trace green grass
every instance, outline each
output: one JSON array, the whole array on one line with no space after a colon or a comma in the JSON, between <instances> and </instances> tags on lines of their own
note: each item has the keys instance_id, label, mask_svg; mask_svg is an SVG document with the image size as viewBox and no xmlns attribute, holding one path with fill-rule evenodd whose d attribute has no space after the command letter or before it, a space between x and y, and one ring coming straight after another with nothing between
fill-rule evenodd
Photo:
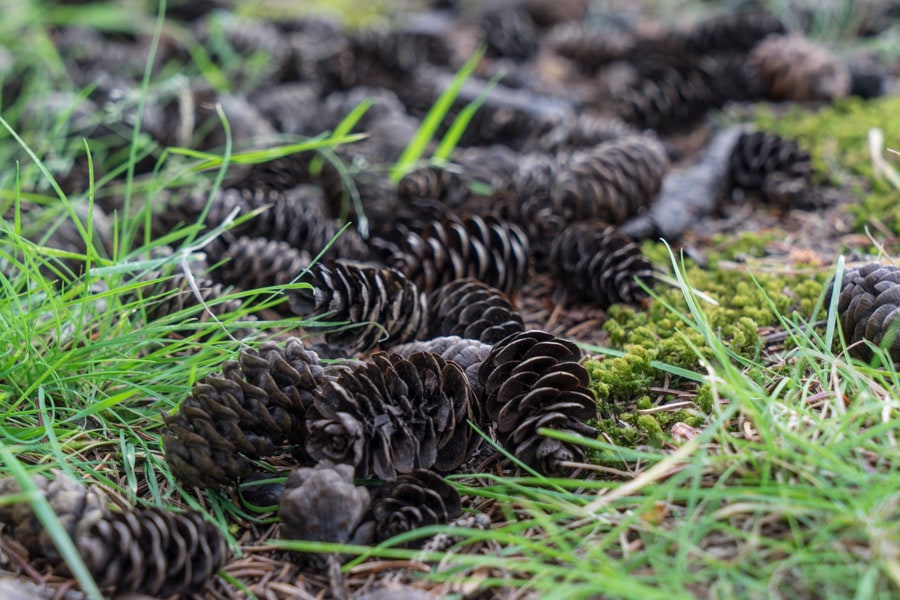
<instances>
[{"instance_id":1,"label":"green grass","mask_svg":"<svg viewBox=\"0 0 900 600\"><path fill-rule=\"evenodd\" d=\"M719 268L738 253L753 255L767 240L751 236L728 242L705 269L683 263L663 245L647 243L646 250L656 263L668 266L678 285L659 290L647 311L615 308L602 336L608 346L586 345L591 385L599 399L599 440L583 440L590 459L581 478L503 477L490 473L452 476L470 507L492 512L492 526L434 527L409 534L409 538L448 534L448 549L409 550L397 538L374 548L278 541L272 545L296 550L353 554L348 569L376 556L422 562L426 569L409 574L456 598L476 589L521 590L543 598L894 598L900 587L900 453L897 440L900 377L882 352L869 366L848 358L832 307L824 306L825 283L832 273L777 275ZM234 294L221 299L245 299L242 309L206 320L202 306L154 320L147 318L147 284L176 274L209 237L221 232L189 227L158 240L142 241L154 195L169 187L203 180L214 189L231 164L260 162L290 152L319 150L354 140L353 121L314 140L296 140L273 149L224 148L221 153L159 148L137 135L121 153L68 131L66 113L40 120L26 119L27 104L59 89L83 95L68 82L46 37L46 25L83 18L83 14L59 7L40 13L22 2L0 30L0 41L21 51L25 92L2 116L9 127L0 132L0 160L15 167L0 175L0 475L21 481L23 492L0 502L29 501L89 597L99 597L46 501L29 486L29 475L60 469L78 480L97 483L133 505L182 505L201 510L226 533L237 556L241 553L238 522L271 523L272 512L251 513L230 495L185 490L173 478L161 449L162 414L174 411L196 380L219 369L241 346L231 335L250 324L249 315L267 294ZM818 114L847 129L827 128L828 142L808 112L770 123L813 144L817 170L823 182L833 163L870 180L875 192L865 196L870 218L883 219L898 191L875 181L863 150L847 140L864 128L846 122L888 111L896 99L846 104ZM87 155L95 168L118 177L95 176L87 192L69 196L53 184L53 166ZM102 246L89 215L97 202L121 195L129 202L114 218L110 248ZM451 97L436 110L398 165L395 176L420 161L435 131L429 123L446 113ZM64 253L47 246L53 228L74 223L86 250ZM762 352L759 326L781 327L789 333L784 350L772 357ZM449 156L465 122L460 120L437 146L435 160ZM171 81L166 70L146 79L142 97ZM189 68L213 80L223 76L197 55ZM148 175L130 175L144 153L157 165ZM44 41L27 47L14 45L23 30ZM168 242L185 252L159 258L153 251ZM104 16L111 28L130 22L119 11ZM50 77L33 76L40 64L50 65ZM271 333L264 328L246 344L254 345ZM83 264L83 274L70 273L73 262ZM700 300L695 289L716 301ZM234 588L248 585L232 577Z\"/></svg>"}]
</instances>

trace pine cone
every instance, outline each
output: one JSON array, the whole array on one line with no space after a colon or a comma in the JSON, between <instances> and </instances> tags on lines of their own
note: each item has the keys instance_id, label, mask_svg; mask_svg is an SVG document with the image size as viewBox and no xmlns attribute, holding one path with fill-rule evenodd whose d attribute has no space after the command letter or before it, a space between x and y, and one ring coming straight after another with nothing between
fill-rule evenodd
<instances>
[{"instance_id":1,"label":"pine cone","mask_svg":"<svg viewBox=\"0 0 900 600\"><path fill-rule=\"evenodd\" d=\"M512 7L491 10L482 15L479 23L486 47L487 56L507 58L520 61L529 60L538 50L538 33L533 21L526 11Z\"/></svg>"},{"instance_id":2,"label":"pine cone","mask_svg":"<svg viewBox=\"0 0 900 600\"><path fill-rule=\"evenodd\" d=\"M487 418L496 428L500 443L524 463L546 474L562 473L568 469L562 462L579 461L583 458L583 449L579 446L542 436L537 432L542 427L593 437L597 432L585 423L596 416L596 402L588 387L588 374L579 363L581 352L575 344L542 331L527 331L512 335L496 344L480 368L479 377L483 387L483 399Z\"/></svg>"},{"instance_id":3,"label":"pine cone","mask_svg":"<svg viewBox=\"0 0 900 600\"><path fill-rule=\"evenodd\" d=\"M243 66L239 69L227 69L231 78L253 82L278 79L285 70L290 59L291 49L285 37L274 23L258 19L253 19L225 11L216 11L197 21L192 25L197 41L209 51L212 59L227 67L229 60L229 54L250 58L255 56L255 60L240 63L253 66L251 70ZM227 50L221 56L217 53L220 49Z\"/></svg>"},{"instance_id":4,"label":"pine cone","mask_svg":"<svg viewBox=\"0 0 900 600\"><path fill-rule=\"evenodd\" d=\"M593 218L603 220L611 224L620 224L644 210L654 201L669 163L665 150L658 139L645 135L622 138L602 144L592 150L575 154L553 183L551 194L555 211L569 223Z\"/></svg>"},{"instance_id":5,"label":"pine cone","mask_svg":"<svg viewBox=\"0 0 900 600\"><path fill-rule=\"evenodd\" d=\"M668 132L681 130L694 124L711 109L722 104L723 100L720 96L716 74L710 72L701 61L686 61L676 65L664 58L659 65L655 56L645 59L654 65L653 70L620 92L615 99L615 112L622 119L640 128L648 128L660 132Z\"/></svg>"},{"instance_id":6,"label":"pine cone","mask_svg":"<svg viewBox=\"0 0 900 600\"><path fill-rule=\"evenodd\" d=\"M611 62L624 59L633 50L634 40L630 35L621 32L604 30L579 22L560 24L555 27L548 33L547 38L549 46L554 52L572 61L587 72L592 72Z\"/></svg>"},{"instance_id":7,"label":"pine cone","mask_svg":"<svg viewBox=\"0 0 900 600\"><path fill-rule=\"evenodd\" d=\"M371 507L377 542L417 529L431 525L447 524L461 515L461 500L455 488L438 475L429 470L417 469L409 473L399 475L396 479L388 481L375 492Z\"/></svg>"},{"instance_id":8,"label":"pine cone","mask_svg":"<svg viewBox=\"0 0 900 600\"><path fill-rule=\"evenodd\" d=\"M897 319L900 314L900 267L875 263L844 271L840 290L837 310L838 318L852 356L868 361L873 357L872 349L866 342L882 347L889 338L890 344L885 347L893 361L900 362L900 335L897 335ZM834 287L833 279L826 287L830 294ZM826 307L830 301L830 297L826 302Z\"/></svg>"},{"instance_id":9,"label":"pine cone","mask_svg":"<svg viewBox=\"0 0 900 600\"><path fill-rule=\"evenodd\" d=\"M705 19L686 29L672 31L665 39L664 45L673 52L690 54L698 56L716 53L732 52L747 53L758 43L769 35L781 35L786 33L787 29L782 21L767 11L742 11L717 15Z\"/></svg>"},{"instance_id":10,"label":"pine cone","mask_svg":"<svg viewBox=\"0 0 900 600\"><path fill-rule=\"evenodd\" d=\"M321 113L320 88L317 84L306 81L289 81L291 82L266 87L252 94L250 100L263 116L271 122L277 131L281 133L314 136L322 132Z\"/></svg>"},{"instance_id":11,"label":"pine cone","mask_svg":"<svg viewBox=\"0 0 900 600\"><path fill-rule=\"evenodd\" d=\"M831 100L844 97L849 93L851 81L849 71L845 65L839 63L827 48L817 44L800 35L785 35L766 38L751 51L749 60L757 69L764 84L768 99L777 100L812 101Z\"/></svg>"},{"instance_id":12,"label":"pine cone","mask_svg":"<svg viewBox=\"0 0 900 600\"><path fill-rule=\"evenodd\" d=\"M264 238L240 237L231 244L209 245L207 255L209 260L215 263L224 262L210 274L225 285L234 285L247 290L287 285L297 280L302 272L313 262L308 252L298 250L285 242Z\"/></svg>"},{"instance_id":13,"label":"pine cone","mask_svg":"<svg viewBox=\"0 0 900 600\"><path fill-rule=\"evenodd\" d=\"M619 233L615 227L596 222L570 224L554 241L552 256L556 278L559 283L578 297L595 303L603 309L617 303L639 304L648 296L640 286L638 282L651 286L653 278L653 266L643 255L638 245L629 238Z\"/></svg>"},{"instance_id":14,"label":"pine cone","mask_svg":"<svg viewBox=\"0 0 900 600\"><path fill-rule=\"evenodd\" d=\"M370 503L370 496L367 488L353 484L353 467L346 464L333 464L328 461L323 461L310 468L301 468L293 470L288 477L284 492L280 498L278 514L282 521L282 538L339 543L369 543L371 536L371 525L361 527Z\"/></svg>"},{"instance_id":15,"label":"pine cone","mask_svg":"<svg viewBox=\"0 0 900 600\"><path fill-rule=\"evenodd\" d=\"M256 471L251 460L273 455L305 440L305 412L327 378L315 353L307 350L299 340L291 338L281 347L273 343L263 343L258 351L243 350L236 361L225 361L222 375L211 375L194 385L190 396L182 402L177 412L166 418L167 431L162 436L165 453L173 472L187 486L219 488L231 485Z\"/></svg>"},{"instance_id":16,"label":"pine cone","mask_svg":"<svg viewBox=\"0 0 900 600\"><path fill-rule=\"evenodd\" d=\"M456 335L461 337L475 339L492 344L512 334L524 330L523 319L515 310L507 297L497 289L473 279L460 279L446 284L434 290L429 296L429 315L428 336L432 337Z\"/></svg>"},{"instance_id":17,"label":"pine cone","mask_svg":"<svg viewBox=\"0 0 900 600\"><path fill-rule=\"evenodd\" d=\"M228 559L228 548L224 537L217 527L207 522L197 513L174 514L160 508L141 508L119 513L108 512L105 495L93 486L86 488L58 472L52 483L42 476L35 476L34 481L45 494L51 506L73 541L93 578L102 590L115 595L136 592L162 597L198 592ZM27 503L18 503L3 507L0 518L11 527L11 534L33 554L47 558L61 572L68 573L66 566ZM10 493L19 491L17 482L0 479L0 491Z\"/></svg>"},{"instance_id":18,"label":"pine cone","mask_svg":"<svg viewBox=\"0 0 900 600\"><path fill-rule=\"evenodd\" d=\"M404 204L416 199L428 199L437 201L449 208L457 208L464 204L471 194L468 186L470 179L468 174L464 174L457 170L434 166L429 166L416 169L406 174L398 183L398 197Z\"/></svg>"},{"instance_id":19,"label":"pine cone","mask_svg":"<svg viewBox=\"0 0 900 600\"><path fill-rule=\"evenodd\" d=\"M426 325L427 314L427 298L410 279L395 269L380 269L337 263L329 264L315 263L304 278L312 287L287 291L291 311L302 316L327 314L330 322L348 322L363 325L330 332L325 335L325 341L350 353L367 351L380 344L384 347L417 338Z\"/></svg>"},{"instance_id":20,"label":"pine cone","mask_svg":"<svg viewBox=\"0 0 900 600\"><path fill-rule=\"evenodd\" d=\"M409 232L399 243L393 244L385 240L376 241L386 250L388 264L404 273L423 290L432 291L449 282L464 278L473 278L499 289L507 294L512 294L522 285L528 272L528 240L524 233L517 225L499 220L491 216L483 217L471 215L464 218L432 222L422 233Z\"/></svg>"},{"instance_id":21,"label":"pine cone","mask_svg":"<svg viewBox=\"0 0 900 600\"><path fill-rule=\"evenodd\" d=\"M577 21L584 18L587 14L589 6L589 0L525 0L525 8L538 26L545 27L568 21Z\"/></svg>"},{"instance_id":22,"label":"pine cone","mask_svg":"<svg viewBox=\"0 0 900 600\"><path fill-rule=\"evenodd\" d=\"M138 592L159 597L198 592L223 567L229 556L227 542L218 527L204 520L200 514L191 512L175 514L161 508L144 508L122 513L116 513L94 525L91 530L76 540L76 545L99 586L119 593Z\"/></svg>"},{"instance_id":23,"label":"pine cone","mask_svg":"<svg viewBox=\"0 0 900 600\"><path fill-rule=\"evenodd\" d=\"M92 528L98 521L109 518L110 514L108 507L109 501L102 489L95 485L85 486L73 480L61 471L54 471L54 479L49 479L43 475L34 475L31 480L43 494L69 536L74 540L78 539ZM7 526L6 532L24 546L30 554L47 558L58 564L62 564L62 559L46 530L34 513L30 504L26 502L16 502L9 504L0 504L0 521ZM21 487L14 477L0 478L0 496L21 493Z\"/></svg>"},{"instance_id":24,"label":"pine cone","mask_svg":"<svg viewBox=\"0 0 900 600\"><path fill-rule=\"evenodd\" d=\"M392 347L390 351L404 357L408 357L417 352L428 352L437 354L447 361L456 363L463 369L475 393L476 399L481 397L481 385L478 379L478 370L481 364L490 353L492 346L478 340L456 336L442 336L427 340L410 342Z\"/></svg>"},{"instance_id":25,"label":"pine cone","mask_svg":"<svg viewBox=\"0 0 900 600\"><path fill-rule=\"evenodd\" d=\"M773 133L760 131L741 134L731 154L729 174L732 187L761 192L765 200L787 207L797 203L808 191L812 171L810 155L799 147L795 141L785 139Z\"/></svg>"},{"instance_id":26,"label":"pine cone","mask_svg":"<svg viewBox=\"0 0 900 600\"><path fill-rule=\"evenodd\" d=\"M592 147L613 140L640 133L632 126L617 117L602 116L586 113L581 113L571 118L565 119L537 140L535 149L541 152L558 153L563 150Z\"/></svg>"},{"instance_id":27,"label":"pine cone","mask_svg":"<svg viewBox=\"0 0 900 600\"><path fill-rule=\"evenodd\" d=\"M465 421L473 418L477 406L474 393L461 368L435 354L422 352L404 358L395 354L376 353L365 362L336 371L336 379L328 383L307 413L309 434L305 450L316 460L328 460L354 466L358 476L392 479L399 473L407 473L416 468L432 468L443 472L455 469L471 456L480 441Z\"/></svg>"}]
</instances>

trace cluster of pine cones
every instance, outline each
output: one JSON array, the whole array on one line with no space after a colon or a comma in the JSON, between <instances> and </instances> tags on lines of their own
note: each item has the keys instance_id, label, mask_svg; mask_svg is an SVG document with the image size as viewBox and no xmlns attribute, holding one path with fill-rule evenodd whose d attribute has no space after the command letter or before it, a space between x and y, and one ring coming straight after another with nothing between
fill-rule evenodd
<instances>
[{"instance_id":1,"label":"cluster of pine cones","mask_svg":"<svg viewBox=\"0 0 900 600\"><path fill-rule=\"evenodd\" d=\"M205 246L205 261L192 276L152 273L138 292L145 301L144 318L154 319L206 305L219 315L236 307L213 301L230 288L279 290L276 314L318 319L326 334L313 346L294 338L245 350L198 383L166 422L164 451L174 474L187 486L244 490L263 504L278 503L285 537L364 544L459 516L461 499L442 476L484 467L486 443L473 424L526 467L547 474L570 473L585 458L582 446L540 434L543 429L592 437L596 407L577 345L542 331L525 329L515 298L531 273L548 271L571 297L605 308L616 303L642 303L655 273L634 239L623 232L630 221L652 210L666 184L671 152L661 135L696 124L709 110L731 101L770 100L825 101L851 94L876 95L880 83L851 72L829 53L762 11L731 14L647 36L620 25L589 26L586 1L485 2L472 13L460 2L449 2L392 30L349 30L316 17L273 22L239 18L225 11L206 12L212 2L176 4L173 15L230 79L230 92L177 77L151 88L139 129L152 152L136 166L139 175L153 171L153 145L217 149L225 142L214 108L222 108L236 145L260 144L279 134L314 136L337 127L363 100L371 103L353 129L368 137L322 154L301 153L256 165L237 165L211 199L205 190L170 189L153 198L152 236L199 223L208 232L234 216L252 215ZM226 557L221 536L196 517L146 509L113 514L88 491L65 491L66 505L54 506L54 484L41 482L51 504L71 525L69 533L102 585L161 594L194 590ZM52 37L76 84L92 90L69 119L73 135L104 140L110 157L129 142L149 39L108 37L92 30L60 26ZM793 206L810 185L810 157L793 142L765 132L747 132L729 146L723 172L727 182L782 206ZM442 136L470 102L481 102L449 163L419 166L395 180L390 172L431 108L477 43L487 53L437 129ZM563 97L536 74L547 59L598 81L584 97ZM62 565L32 517L8 506L1 515L25 546ZM252 483L268 475L267 459L289 455L297 465L284 486L253 488ZM191 59L182 42L164 36L153 72L162 78L166 65ZM87 190L86 165L77 162L57 174L64 191L76 195ZM62 228L49 242L79 252L80 237ZM119 208L116 197L99 196L96 219ZM129 544L139 547L150 569L133 569ZM97 225L98 244L109 245L111 232ZM354 483L354 477L382 483L376 490ZM266 58L229 65L230 56ZM496 87L487 82L502 70L507 74ZM1 97L17 95L12 78ZM34 113L66 105L64 97ZM868 327L861 319L844 327Z\"/></svg>"}]
</instances>

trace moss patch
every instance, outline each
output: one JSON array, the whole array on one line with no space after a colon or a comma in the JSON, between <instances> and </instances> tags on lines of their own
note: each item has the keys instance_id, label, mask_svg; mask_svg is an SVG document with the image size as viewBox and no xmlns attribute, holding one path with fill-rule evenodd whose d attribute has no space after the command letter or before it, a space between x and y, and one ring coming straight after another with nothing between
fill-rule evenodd
<instances>
[{"instance_id":1,"label":"moss patch","mask_svg":"<svg viewBox=\"0 0 900 600\"><path fill-rule=\"evenodd\" d=\"M868 146L868 133L871 128L880 128L884 133L885 143L888 148L900 148L900 120L893 116L900 114L900 97L895 96L865 101L858 98L850 98L818 110L812 110L794 106L784 112L777 112L766 106L759 108L756 124L759 128L775 132L782 136L795 139L811 153L816 183L848 187L861 201L849 209L855 218L857 226L861 228L869 222L881 222L896 234L900 234L900 194L885 180L874 172Z\"/></svg>"}]
</instances>

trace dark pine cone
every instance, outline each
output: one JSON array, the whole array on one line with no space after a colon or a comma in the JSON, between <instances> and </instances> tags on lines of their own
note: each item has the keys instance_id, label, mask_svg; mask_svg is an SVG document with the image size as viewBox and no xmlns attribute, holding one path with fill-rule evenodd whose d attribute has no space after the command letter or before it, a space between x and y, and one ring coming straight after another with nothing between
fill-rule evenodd
<instances>
[{"instance_id":1,"label":"dark pine cone","mask_svg":"<svg viewBox=\"0 0 900 600\"><path fill-rule=\"evenodd\" d=\"M499 289L507 294L512 294L523 284L527 275L529 246L527 237L519 226L490 216L483 217L471 215L466 217L433 222L420 233L410 232L396 244L383 240L377 241L386 251L388 264L404 273L424 291L432 291L449 282L465 278L473 278Z\"/></svg>"},{"instance_id":2,"label":"dark pine cone","mask_svg":"<svg viewBox=\"0 0 900 600\"><path fill-rule=\"evenodd\" d=\"M291 337L282 347L270 342L261 345L259 351L243 350L236 361L225 361L222 375L211 375L194 385L190 396L182 402L177 412L166 418L167 431L162 436L166 458L175 474L186 486L224 488L250 475L255 471L251 460L273 455L291 445L300 444L305 438L305 412L325 381L326 376L316 354L306 349L300 340Z\"/></svg>"},{"instance_id":3,"label":"dark pine cone","mask_svg":"<svg viewBox=\"0 0 900 600\"><path fill-rule=\"evenodd\" d=\"M231 244L218 244L214 243L207 247L207 255L210 262L223 264L211 272L211 276L227 285L234 285L247 290L286 285L296 281L305 268L312 262L308 252L298 250L285 242L263 238L240 237Z\"/></svg>"},{"instance_id":4,"label":"dark pine cone","mask_svg":"<svg viewBox=\"0 0 900 600\"><path fill-rule=\"evenodd\" d=\"M549 33L547 38L550 48L558 54L572 61L587 72L592 72L611 62L624 59L633 49L634 41L631 35L620 32L601 29L577 22L572 22L556 26Z\"/></svg>"},{"instance_id":5,"label":"dark pine cone","mask_svg":"<svg viewBox=\"0 0 900 600\"><path fill-rule=\"evenodd\" d=\"M197 513L174 514L160 508L142 508L119 513L110 513L105 495L92 486L87 488L73 481L60 472L52 482L41 476L36 476L33 481L43 493L74 543L92 576L102 590L115 595L136 592L162 597L198 592L228 559L228 548L224 537L217 527L207 522ZM12 535L34 555L44 557L63 573L68 572L65 564L27 503L13 503L0 509L0 520L7 524ZM12 493L20 491L17 483L11 479L0 480L0 493Z\"/></svg>"},{"instance_id":6,"label":"dark pine cone","mask_svg":"<svg viewBox=\"0 0 900 600\"><path fill-rule=\"evenodd\" d=\"M426 326L427 313L427 298L410 279L397 270L372 268L339 263L326 264L317 263L312 266L303 280L310 283L311 287L287 291L291 311L301 316L326 315L330 322L348 322L360 325L329 332L325 335L326 342L350 353L363 352L374 348L378 345L386 346L405 342L417 338Z\"/></svg>"},{"instance_id":7,"label":"dark pine cone","mask_svg":"<svg viewBox=\"0 0 900 600\"><path fill-rule=\"evenodd\" d=\"M732 187L761 192L764 199L787 208L800 201L809 190L809 185L812 172L810 155L799 147L795 141L785 139L773 133L762 131L743 133L738 139L730 157L729 173Z\"/></svg>"},{"instance_id":8,"label":"dark pine cone","mask_svg":"<svg viewBox=\"0 0 900 600\"><path fill-rule=\"evenodd\" d=\"M464 371L475 392L476 399L481 397L481 385L478 379L478 370L491 351L492 345L478 340L456 336L442 336L427 340L410 342L392 347L391 351L404 357L408 357L417 352L431 352L439 355L446 360L458 364Z\"/></svg>"},{"instance_id":9,"label":"dark pine cone","mask_svg":"<svg viewBox=\"0 0 900 600\"><path fill-rule=\"evenodd\" d=\"M305 449L316 460L328 460L354 466L358 476L390 479L418 468L432 468L443 472L455 469L473 454L480 440L467 423L467 419L478 421L474 411L478 409L474 393L463 371L457 364L446 361L437 354L422 352L405 358L399 355L378 353L365 362L336 370L336 379L328 382L307 413L309 433Z\"/></svg>"},{"instance_id":10,"label":"dark pine cone","mask_svg":"<svg viewBox=\"0 0 900 600\"><path fill-rule=\"evenodd\" d=\"M462 205L469 197L471 193L468 187L470 177L457 170L435 166L429 166L416 169L406 174L398 183L398 196L403 203L417 199L426 199L438 201L450 208L456 208Z\"/></svg>"},{"instance_id":11,"label":"dark pine cone","mask_svg":"<svg viewBox=\"0 0 900 600\"><path fill-rule=\"evenodd\" d=\"M615 227L596 222L575 223L560 233L554 242L552 250L552 260L557 280L561 285L579 298L593 302L602 308L618 303L639 304L648 296L638 283L651 286L653 278L653 265L644 257L638 245L626 236L619 233Z\"/></svg>"},{"instance_id":12,"label":"dark pine cone","mask_svg":"<svg viewBox=\"0 0 900 600\"><path fill-rule=\"evenodd\" d=\"M871 263L860 267L847 270L843 275L838 301L837 314L851 355L867 361L873 357L872 348L865 342L870 342L876 346L883 346L888 339L890 343L886 348L893 361L900 362L900 335L897 335L900 315L900 267ZM833 279L825 288L830 292L834 287Z\"/></svg>"},{"instance_id":13,"label":"dark pine cone","mask_svg":"<svg viewBox=\"0 0 900 600\"><path fill-rule=\"evenodd\" d=\"M626 137L601 144L592 150L576 153L554 181L551 194L555 211L568 222L579 221L594 218L613 224L620 224L644 210L654 201L669 165L668 157L661 143L655 136L641 135Z\"/></svg>"},{"instance_id":14,"label":"dark pine cone","mask_svg":"<svg viewBox=\"0 0 900 600\"><path fill-rule=\"evenodd\" d=\"M703 20L688 29L674 31L667 36L664 43L673 52L701 55L725 52L736 52L745 53L749 51L759 42L769 35L786 33L787 29L782 21L767 11L740 11L731 13L717 15Z\"/></svg>"},{"instance_id":15,"label":"dark pine cone","mask_svg":"<svg viewBox=\"0 0 900 600\"><path fill-rule=\"evenodd\" d=\"M516 312L506 295L495 288L473 279L461 279L446 284L434 290L429 296L429 313L428 336L433 337L454 335L479 340L489 344L495 343L511 334L524 330L522 317Z\"/></svg>"},{"instance_id":16,"label":"dark pine cone","mask_svg":"<svg viewBox=\"0 0 900 600\"><path fill-rule=\"evenodd\" d=\"M387 482L375 492L371 507L377 542L420 528L431 525L447 524L461 515L461 502L458 492L440 476L429 470L417 469Z\"/></svg>"},{"instance_id":17,"label":"dark pine cone","mask_svg":"<svg viewBox=\"0 0 900 600\"><path fill-rule=\"evenodd\" d=\"M839 62L826 47L817 44L800 35L785 35L783 36L772 36L759 43L750 53L749 62L756 67L762 80L768 98L774 100L813 101L832 100L846 96L850 92L851 78L848 68Z\"/></svg>"},{"instance_id":18,"label":"dark pine cone","mask_svg":"<svg viewBox=\"0 0 900 600\"><path fill-rule=\"evenodd\" d=\"M588 374L579 362L582 353L575 344L542 331L526 331L511 336L494 345L491 353L479 369L479 379L482 383L486 416L496 429L500 443L525 464L545 474L565 473L567 469L563 462L583 460L583 449L579 446L540 435L538 429L547 428L592 437L596 435L594 428L587 425L586 421L596 416L596 402L588 387Z\"/></svg>"},{"instance_id":19,"label":"dark pine cone","mask_svg":"<svg viewBox=\"0 0 900 600\"><path fill-rule=\"evenodd\" d=\"M538 139L535 148L538 152L558 153L562 150L568 150L595 146L599 144L639 133L635 128L619 118L583 113L570 118L565 119Z\"/></svg>"},{"instance_id":20,"label":"dark pine cone","mask_svg":"<svg viewBox=\"0 0 900 600\"><path fill-rule=\"evenodd\" d=\"M323 461L312 467L295 469L288 476L284 491L279 500L278 514L282 521L281 537L289 539L307 540L340 543L368 543L371 538L371 525L360 527L370 504L370 495L365 487L353 485L354 468L346 464L335 465L328 461Z\"/></svg>"},{"instance_id":21,"label":"dark pine cone","mask_svg":"<svg viewBox=\"0 0 900 600\"><path fill-rule=\"evenodd\" d=\"M480 25L489 56L507 58L517 60L527 60L535 54L538 48L538 33L533 21L526 11L510 7L487 11L481 18Z\"/></svg>"},{"instance_id":22,"label":"dark pine cone","mask_svg":"<svg viewBox=\"0 0 900 600\"><path fill-rule=\"evenodd\" d=\"M708 110L722 104L723 100L719 95L717 73L711 72L704 61L693 60L675 61L654 56L643 59L653 65L652 70L618 94L615 100L615 111L618 116L640 128L648 128L661 132L679 131L691 126L706 114Z\"/></svg>"}]
</instances>

